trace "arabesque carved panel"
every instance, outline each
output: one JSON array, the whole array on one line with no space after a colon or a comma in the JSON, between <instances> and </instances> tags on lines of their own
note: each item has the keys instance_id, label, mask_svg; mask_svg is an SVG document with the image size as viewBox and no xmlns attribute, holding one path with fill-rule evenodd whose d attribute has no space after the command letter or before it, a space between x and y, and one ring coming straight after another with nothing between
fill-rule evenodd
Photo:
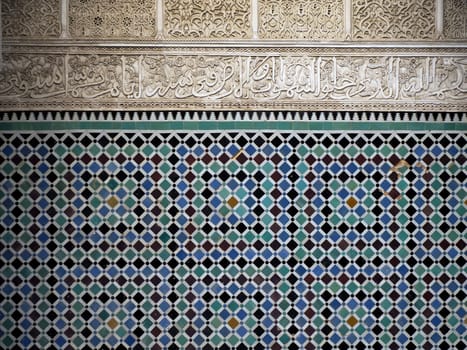
<instances>
[{"instance_id":1,"label":"arabesque carved panel","mask_svg":"<svg viewBox=\"0 0 467 350\"><path fill-rule=\"evenodd\" d=\"M84 0L70 0L69 18L70 20L70 32L73 37L84 38L119 38L140 39L155 38L156 34L156 6L154 0L139 0L135 1L127 0L104 0L100 1Z\"/></svg>"},{"instance_id":2,"label":"arabesque carved panel","mask_svg":"<svg viewBox=\"0 0 467 350\"><path fill-rule=\"evenodd\" d=\"M444 0L444 36L449 39L467 39L467 0Z\"/></svg>"},{"instance_id":3,"label":"arabesque carved panel","mask_svg":"<svg viewBox=\"0 0 467 350\"><path fill-rule=\"evenodd\" d=\"M168 102L181 108L190 105L213 103L231 105L237 103L245 105L261 103L272 107L276 104L303 105L314 104L364 103L374 105L392 103L415 105L425 103L441 104L446 103L461 103L467 99L467 60L463 57L424 56L412 57L394 55L388 56L307 55L249 54L243 53L235 55L183 53L179 54L70 54L65 56L46 54L39 55L21 54L6 55L3 69L0 75L0 105L20 101L32 104L49 102L74 105L78 103L109 103L118 106L122 103L140 103L162 107Z\"/></svg>"},{"instance_id":4,"label":"arabesque carved panel","mask_svg":"<svg viewBox=\"0 0 467 350\"><path fill-rule=\"evenodd\" d=\"M251 36L250 21L251 0L237 0L233 1L213 0L173 0L165 2L165 21L166 35L171 38L180 39L195 39L212 38L216 39L247 38Z\"/></svg>"},{"instance_id":5,"label":"arabesque carved panel","mask_svg":"<svg viewBox=\"0 0 467 350\"><path fill-rule=\"evenodd\" d=\"M407 39L419 40L434 39L435 31L435 0L353 0L353 39L378 40L390 40Z\"/></svg>"},{"instance_id":6,"label":"arabesque carved panel","mask_svg":"<svg viewBox=\"0 0 467 350\"><path fill-rule=\"evenodd\" d=\"M317 40L321 39L334 40L343 38L344 16L344 7L343 0L327 0L310 2L305 0L259 0L260 15L259 19L260 33L260 38L273 39L308 39Z\"/></svg>"},{"instance_id":7,"label":"arabesque carved panel","mask_svg":"<svg viewBox=\"0 0 467 350\"><path fill-rule=\"evenodd\" d=\"M20 37L43 38L58 37L60 34L60 0L1 0L2 22L2 28L3 36L8 37Z\"/></svg>"}]
</instances>

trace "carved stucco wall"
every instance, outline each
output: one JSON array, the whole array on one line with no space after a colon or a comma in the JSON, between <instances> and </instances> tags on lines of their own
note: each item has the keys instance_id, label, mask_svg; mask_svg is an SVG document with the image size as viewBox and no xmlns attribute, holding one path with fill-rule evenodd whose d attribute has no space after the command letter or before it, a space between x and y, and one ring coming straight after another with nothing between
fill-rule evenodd
<instances>
[{"instance_id":1,"label":"carved stucco wall","mask_svg":"<svg viewBox=\"0 0 467 350\"><path fill-rule=\"evenodd\" d=\"M418 39L423 40L435 38L435 0L361 0L353 1L353 38L358 39L381 40L414 39Z\"/></svg>"},{"instance_id":2,"label":"carved stucco wall","mask_svg":"<svg viewBox=\"0 0 467 350\"><path fill-rule=\"evenodd\" d=\"M388 110L467 110L467 0L371 0L328 0L317 2L298 0L238 0L229 2L217 0L61 0L20 1L2 0L3 53L0 74L0 109L185 109L202 108L221 109L258 108L267 109Z\"/></svg>"},{"instance_id":3,"label":"carved stucco wall","mask_svg":"<svg viewBox=\"0 0 467 350\"><path fill-rule=\"evenodd\" d=\"M344 4L343 0L327 0L310 2L305 0L260 0L259 5L260 13L259 17L260 37L270 39L280 39L341 40L344 38Z\"/></svg>"},{"instance_id":4,"label":"carved stucco wall","mask_svg":"<svg viewBox=\"0 0 467 350\"><path fill-rule=\"evenodd\" d=\"M3 37L25 37L41 39L59 36L61 28L59 15L60 11L60 0L1 0L2 22Z\"/></svg>"},{"instance_id":5,"label":"carved stucco wall","mask_svg":"<svg viewBox=\"0 0 467 350\"><path fill-rule=\"evenodd\" d=\"M127 0L94 1L90 0L70 0L69 9L70 32L73 37L82 38L154 38L156 34L155 20L156 8L154 0L141 0L137 1Z\"/></svg>"},{"instance_id":6,"label":"carved stucco wall","mask_svg":"<svg viewBox=\"0 0 467 350\"><path fill-rule=\"evenodd\" d=\"M192 38L234 38L238 39L243 38L247 38L251 36L250 13L251 0L222 1L220 0L174 0L165 2L164 12L165 16L165 26L167 37L179 39Z\"/></svg>"},{"instance_id":7,"label":"carved stucco wall","mask_svg":"<svg viewBox=\"0 0 467 350\"><path fill-rule=\"evenodd\" d=\"M467 38L467 0L444 0L444 34L446 38L457 39Z\"/></svg>"},{"instance_id":8,"label":"carved stucco wall","mask_svg":"<svg viewBox=\"0 0 467 350\"><path fill-rule=\"evenodd\" d=\"M2 35L7 38L22 37L41 39L57 38L62 30L68 29L73 38L155 40L159 28L168 39L250 39L254 34L253 22L258 22L260 37L264 39L278 39L343 40L347 39L362 40L430 40L437 39L436 21L438 6L444 23L443 37L450 39L467 39L467 0L326 0L314 2L302 0L238 0L234 1L206 0L112 0L93 1L89 0L2 0ZM350 14L349 36L345 36L346 12ZM65 12L68 28L63 28L61 21L63 7Z\"/></svg>"}]
</instances>

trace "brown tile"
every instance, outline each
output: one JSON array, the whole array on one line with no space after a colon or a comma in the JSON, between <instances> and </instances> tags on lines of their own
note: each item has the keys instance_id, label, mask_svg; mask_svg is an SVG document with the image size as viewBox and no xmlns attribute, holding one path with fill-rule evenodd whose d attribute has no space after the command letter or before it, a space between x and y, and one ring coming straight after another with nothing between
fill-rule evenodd
<instances>
[{"instance_id":1,"label":"brown tile","mask_svg":"<svg viewBox=\"0 0 467 350\"><path fill-rule=\"evenodd\" d=\"M347 319L347 323L352 327L354 327L358 322L358 320L353 316L352 316Z\"/></svg>"},{"instance_id":2,"label":"brown tile","mask_svg":"<svg viewBox=\"0 0 467 350\"><path fill-rule=\"evenodd\" d=\"M353 197L349 197L351 198L348 198L346 202L347 204L350 208L354 208L358 203L356 199Z\"/></svg>"},{"instance_id":3,"label":"brown tile","mask_svg":"<svg viewBox=\"0 0 467 350\"><path fill-rule=\"evenodd\" d=\"M117 320L114 319L116 318L113 318L109 320L107 324L108 324L108 325L111 329L115 329L119 324Z\"/></svg>"},{"instance_id":4,"label":"brown tile","mask_svg":"<svg viewBox=\"0 0 467 350\"><path fill-rule=\"evenodd\" d=\"M112 196L107 200L107 204L111 207L113 208L117 206L119 203L118 199L114 196Z\"/></svg>"},{"instance_id":5,"label":"brown tile","mask_svg":"<svg viewBox=\"0 0 467 350\"><path fill-rule=\"evenodd\" d=\"M239 202L238 201L235 197L231 197L227 202L231 208L233 208L238 205Z\"/></svg>"},{"instance_id":6,"label":"brown tile","mask_svg":"<svg viewBox=\"0 0 467 350\"><path fill-rule=\"evenodd\" d=\"M229 326L234 329L239 326L239 321L235 318L234 317L232 318L228 321Z\"/></svg>"}]
</instances>

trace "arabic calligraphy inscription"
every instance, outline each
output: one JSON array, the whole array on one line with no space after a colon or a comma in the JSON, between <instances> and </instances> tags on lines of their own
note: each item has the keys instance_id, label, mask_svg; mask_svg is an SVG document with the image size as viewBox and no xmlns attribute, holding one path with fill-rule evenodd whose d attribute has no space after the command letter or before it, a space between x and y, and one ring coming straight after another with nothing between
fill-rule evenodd
<instances>
[{"instance_id":1,"label":"arabic calligraphy inscription","mask_svg":"<svg viewBox=\"0 0 467 350\"><path fill-rule=\"evenodd\" d=\"M275 55L247 56L215 55L211 56L193 55L70 55L66 58L60 55L16 55L6 55L3 69L0 73L0 98L42 99L55 98L97 100L103 99L116 101L137 100L240 100L271 101L287 100L302 101L351 101L355 100L368 101L442 101L446 100L459 101L467 98L467 80L465 76L467 62L466 58L428 57L357 57L335 56L279 56Z\"/></svg>"},{"instance_id":2,"label":"arabic calligraphy inscription","mask_svg":"<svg viewBox=\"0 0 467 350\"><path fill-rule=\"evenodd\" d=\"M66 81L64 67L64 57L61 55L4 55L3 65L0 71L0 102L3 97L16 98L44 99L59 96L64 96L66 92Z\"/></svg>"}]
</instances>

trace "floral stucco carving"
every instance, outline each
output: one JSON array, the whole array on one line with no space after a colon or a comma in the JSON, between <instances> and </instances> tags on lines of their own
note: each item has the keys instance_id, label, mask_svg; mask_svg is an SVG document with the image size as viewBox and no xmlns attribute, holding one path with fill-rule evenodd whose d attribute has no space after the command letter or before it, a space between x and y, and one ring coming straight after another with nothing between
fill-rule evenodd
<instances>
[{"instance_id":1,"label":"floral stucco carving","mask_svg":"<svg viewBox=\"0 0 467 350\"><path fill-rule=\"evenodd\" d=\"M106 0L102 1L84 0L70 0L69 11L70 31L72 36L78 38L127 38L131 39L154 38L156 34L156 6L154 0Z\"/></svg>"},{"instance_id":2,"label":"floral stucco carving","mask_svg":"<svg viewBox=\"0 0 467 350\"><path fill-rule=\"evenodd\" d=\"M327 0L310 2L305 0L259 0L260 15L259 18L260 34L260 38L275 39L309 39L316 40L323 39L338 40L343 38L344 20L344 5L343 0Z\"/></svg>"},{"instance_id":3,"label":"floral stucco carving","mask_svg":"<svg viewBox=\"0 0 467 350\"><path fill-rule=\"evenodd\" d=\"M194 39L213 38L217 39L246 38L251 36L250 22L250 0L237 0L233 1L213 0L173 0L165 2L165 22L166 34L168 38L183 39Z\"/></svg>"},{"instance_id":4,"label":"floral stucco carving","mask_svg":"<svg viewBox=\"0 0 467 350\"><path fill-rule=\"evenodd\" d=\"M467 0L444 0L444 37L451 39L467 39Z\"/></svg>"},{"instance_id":5,"label":"floral stucco carving","mask_svg":"<svg viewBox=\"0 0 467 350\"><path fill-rule=\"evenodd\" d=\"M352 20L353 22L353 39L380 40L397 40L401 39L418 40L434 39L435 33L435 0L352 0L353 8Z\"/></svg>"},{"instance_id":6,"label":"floral stucco carving","mask_svg":"<svg viewBox=\"0 0 467 350\"><path fill-rule=\"evenodd\" d=\"M58 37L60 34L60 0L1 0L2 26L3 37L19 37L42 38Z\"/></svg>"}]
</instances>

